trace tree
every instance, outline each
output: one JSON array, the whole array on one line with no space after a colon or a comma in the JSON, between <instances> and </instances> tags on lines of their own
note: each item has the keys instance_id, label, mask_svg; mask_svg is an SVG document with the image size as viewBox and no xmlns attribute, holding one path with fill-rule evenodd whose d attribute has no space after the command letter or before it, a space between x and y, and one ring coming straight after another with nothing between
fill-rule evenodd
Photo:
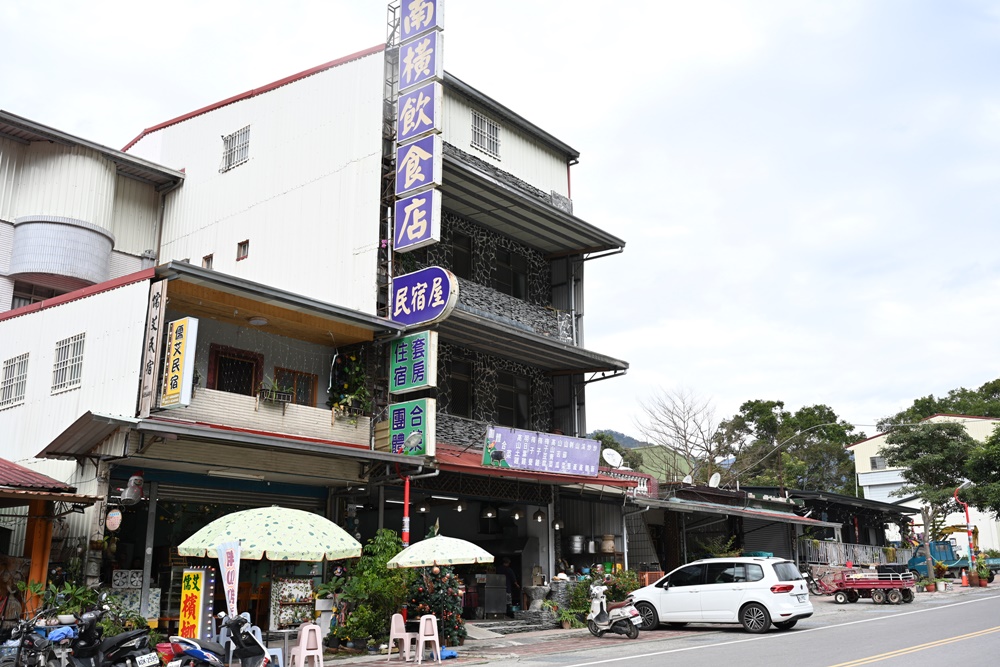
<instances>
[{"instance_id":1,"label":"tree","mask_svg":"<svg viewBox=\"0 0 1000 667\"><path fill-rule=\"evenodd\" d=\"M965 466L965 472L966 478L974 483L972 487L963 489L962 493L965 500L982 511L992 512L995 517L1000 517L1000 429L995 429L993 433L980 445L971 452Z\"/></svg>"},{"instance_id":2,"label":"tree","mask_svg":"<svg viewBox=\"0 0 1000 667\"><path fill-rule=\"evenodd\" d=\"M601 444L602 449L612 449L622 455L624 464L634 470L639 470L643 463L643 457L641 453L635 451L625 447L618 442L611 433L604 431L596 431L590 436Z\"/></svg>"},{"instance_id":3,"label":"tree","mask_svg":"<svg viewBox=\"0 0 1000 667\"><path fill-rule=\"evenodd\" d=\"M387 568L388 561L403 549L401 540L395 531L382 528L363 546L362 555L349 571L349 577L344 585L343 598L351 604L352 610L364 610L358 614L353 613L347 620L348 632L353 633L352 638L366 638L370 636L379 639L387 637L392 614L397 612L405 600L408 586L413 577L412 571L400 568L391 570Z\"/></svg>"},{"instance_id":4,"label":"tree","mask_svg":"<svg viewBox=\"0 0 1000 667\"><path fill-rule=\"evenodd\" d=\"M950 390L946 397L938 398L931 395L916 399L911 406L889 417L881 419L876 426L881 431L887 431L894 426L906 424L915 424L928 417L938 414L956 414L993 417L1000 417L1000 379L996 379L984 384L975 390L961 388Z\"/></svg>"},{"instance_id":5,"label":"tree","mask_svg":"<svg viewBox=\"0 0 1000 667\"><path fill-rule=\"evenodd\" d=\"M965 475L965 463L978 446L962 424L951 422L927 422L913 426L901 426L892 430L886 438L886 446L882 447L879 454L884 457L889 466L900 468L900 474L907 483L893 494L899 496L918 495L924 502L923 516L925 531L925 543L930 539L932 527L936 521L957 507L953 497L954 491L961 483ZM934 572L928 547L928 573Z\"/></svg>"},{"instance_id":6,"label":"tree","mask_svg":"<svg viewBox=\"0 0 1000 667\"><path fill-rule=\"evenodd\" d=\"M441 635L453 646L468 635L462 617L462 606L461 595L458 588L459 580L450 567L433 566L420 569L410 588L407 609L408 618L418 619L421 615L432 614L438 617Z\"/></svg>"},{"instance_id":7,"label":"tree","mask_svg":"<svg viewBox=\"0 0 1000 667\"><path fill-rule=\"evenodd\" d=\"M648 402L640 404L644 417L637 425L646 440L660 449L653 450L647 449L645 460L647 467L661 473L663 479L678 479L690 473L694 479L705 483L718 466L719 448L714 438L717 427L714 416L714 409L709 400L701 398L688 389L677 389L669 391L660 389Z\"/></svg>"}]
</instances>

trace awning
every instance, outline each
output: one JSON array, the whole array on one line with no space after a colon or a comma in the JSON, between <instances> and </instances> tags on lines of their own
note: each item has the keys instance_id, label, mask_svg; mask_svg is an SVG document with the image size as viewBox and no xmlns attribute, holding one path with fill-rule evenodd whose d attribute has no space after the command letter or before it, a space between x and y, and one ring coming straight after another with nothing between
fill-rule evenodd
<instances>
[{"instance_id":1,"label":"awning","mask_svg":"<svg viewBox=\"0 0 1000 667\"><path fill-rule=\"evenodd\" d=\"M638 497L633 500L637 505L663 509L679 512L694 512L751 518L768 521L803 525L821 528L842 528L842 524L833 522L822 521L808 517L799 516L791 513L739 507L719 504L691 501L674 498L663 500L642 498Z\"/></svg>"},{"instance_id":2,"label":"awning","mask_svg":"<svg viewBox=\"0 0 1000 667\"><path fill-rule=\"evenodd\" d=\"M0 487L8 487L18 489L65 492L75 490L70 485L0 457Z\"/></svg>"},{"instance_id":3,"label":"awning","mask_svg":"<svg viewBox=\"0 0 1000 667\"><path fill-rule=\"evenodd\" d=\"M82 415L59 435L36 456L40 458L63 459L75 459L89 454L93 448L102 442L121 426L135 426L139 420L134 418L96 413L89 411Z\"/></svg>"}]
</instances>

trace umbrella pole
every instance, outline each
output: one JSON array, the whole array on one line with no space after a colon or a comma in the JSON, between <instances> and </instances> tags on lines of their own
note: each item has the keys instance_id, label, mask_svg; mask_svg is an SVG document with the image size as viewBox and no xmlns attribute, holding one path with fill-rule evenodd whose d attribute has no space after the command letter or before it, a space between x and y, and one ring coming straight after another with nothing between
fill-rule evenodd
<instances>
[{"instance_id":1,"label":"umbrella pole","mask_svg":"<svg viewBox=\"0 0 1000 667\"><path fill-rule=\"evenodd\" d=\"M403 508L402 539L403 548L410 546L410 519L409 515L410 495L410 476L404 476L404 504Z\"/></svg>"}]
</instances>

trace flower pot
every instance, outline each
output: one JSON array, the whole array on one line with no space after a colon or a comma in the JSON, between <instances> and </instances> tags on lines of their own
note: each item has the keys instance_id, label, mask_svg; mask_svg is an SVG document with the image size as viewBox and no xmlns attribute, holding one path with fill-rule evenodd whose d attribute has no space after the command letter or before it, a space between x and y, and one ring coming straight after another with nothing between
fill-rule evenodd
<instances>
[{"instance_id":1,"label":"flower pot","mask_svg":"<svg viewBox=\"0 0 1000 667\"><path fill-rule=\"evenodd\" d=\"M561 625L562 629L567 630L571 628L571 622L568 620L563 620L565 621L561 621Z\"/></svg>"},{"instance_id":2,"label":"flower pot","mask_svg":"<svg viewBox=\"0 0 1000 667\"><path fill-rule=\"evenodd\" d=\"M980 577L979 583L980 587L987 587L988 585L988 580L989 579Z\"/></svg>"},{"instance_id":3,"label":"flower pot","mask_svg":"<svg viewBox=\"0 0 1000 667\"><path fill-rule=\"evenodd\" d=\"M936 584L932 583L930 583L926 585L926 592L930 593L936 591Z\"/></svg>"},{"instance_id":4,"label":"flower pot","mask_svg":"<svg viewBox=\"0 0 1000 667\"><path fill-rule=\"evenodd\" d=\"M940 592L945 592L947 587L947 583L945 582L936 582L937 591Z\"/></svg>"},{"instance_id":5,"label":"flower pot","mask_svg":"<svg viewBox=\"0 0 1000 667\"><path fill-rule=\"evenodd\" d=\"M334 650L339 649L340 643L340 638L335 636L327 637L326 643L327 647Z\"/></svg>"},{"instance_id":6,"label":"flower pot","mask_svg":"<svg viewBox=\"0 0 1000 667\"><path fill-rule=\"evenodd\" d=\"M315 607L316 611L332 611L336 601L332 598L317 598L315 602Z\"/></svg>"}]
</instances>

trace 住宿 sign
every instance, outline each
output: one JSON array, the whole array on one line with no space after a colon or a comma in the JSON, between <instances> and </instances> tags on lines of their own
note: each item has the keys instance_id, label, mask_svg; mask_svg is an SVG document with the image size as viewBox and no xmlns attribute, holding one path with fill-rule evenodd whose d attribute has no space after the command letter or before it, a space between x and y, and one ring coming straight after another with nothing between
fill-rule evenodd
<instances>
[{"instance_id":1,"label":"\u4f4f\u5bbf sign","mask_svg":"<svg viewBox=\"0 0 1000 667\"><path fill-rule=\"evenodd\" d=\"M440 267L432 266L418 271L393 278L390 292L391 300L390 320L407 325L420 325L444 319L451 312L458 300L458 281L452 273Z\"/></svg>"},{"instance_id":2,"label":"\u4f4f\u5bbf sign","mask_svg":"<svg viewBox=\"0 0 1000 667\"><path fill-rule=\"evenodd\" d=\"M404 393L429 388L436 387L437 357L437 331L425 331L405 336L392 342L390 348L389 369L390 393Z\"/></svg>"}]
</instances>

